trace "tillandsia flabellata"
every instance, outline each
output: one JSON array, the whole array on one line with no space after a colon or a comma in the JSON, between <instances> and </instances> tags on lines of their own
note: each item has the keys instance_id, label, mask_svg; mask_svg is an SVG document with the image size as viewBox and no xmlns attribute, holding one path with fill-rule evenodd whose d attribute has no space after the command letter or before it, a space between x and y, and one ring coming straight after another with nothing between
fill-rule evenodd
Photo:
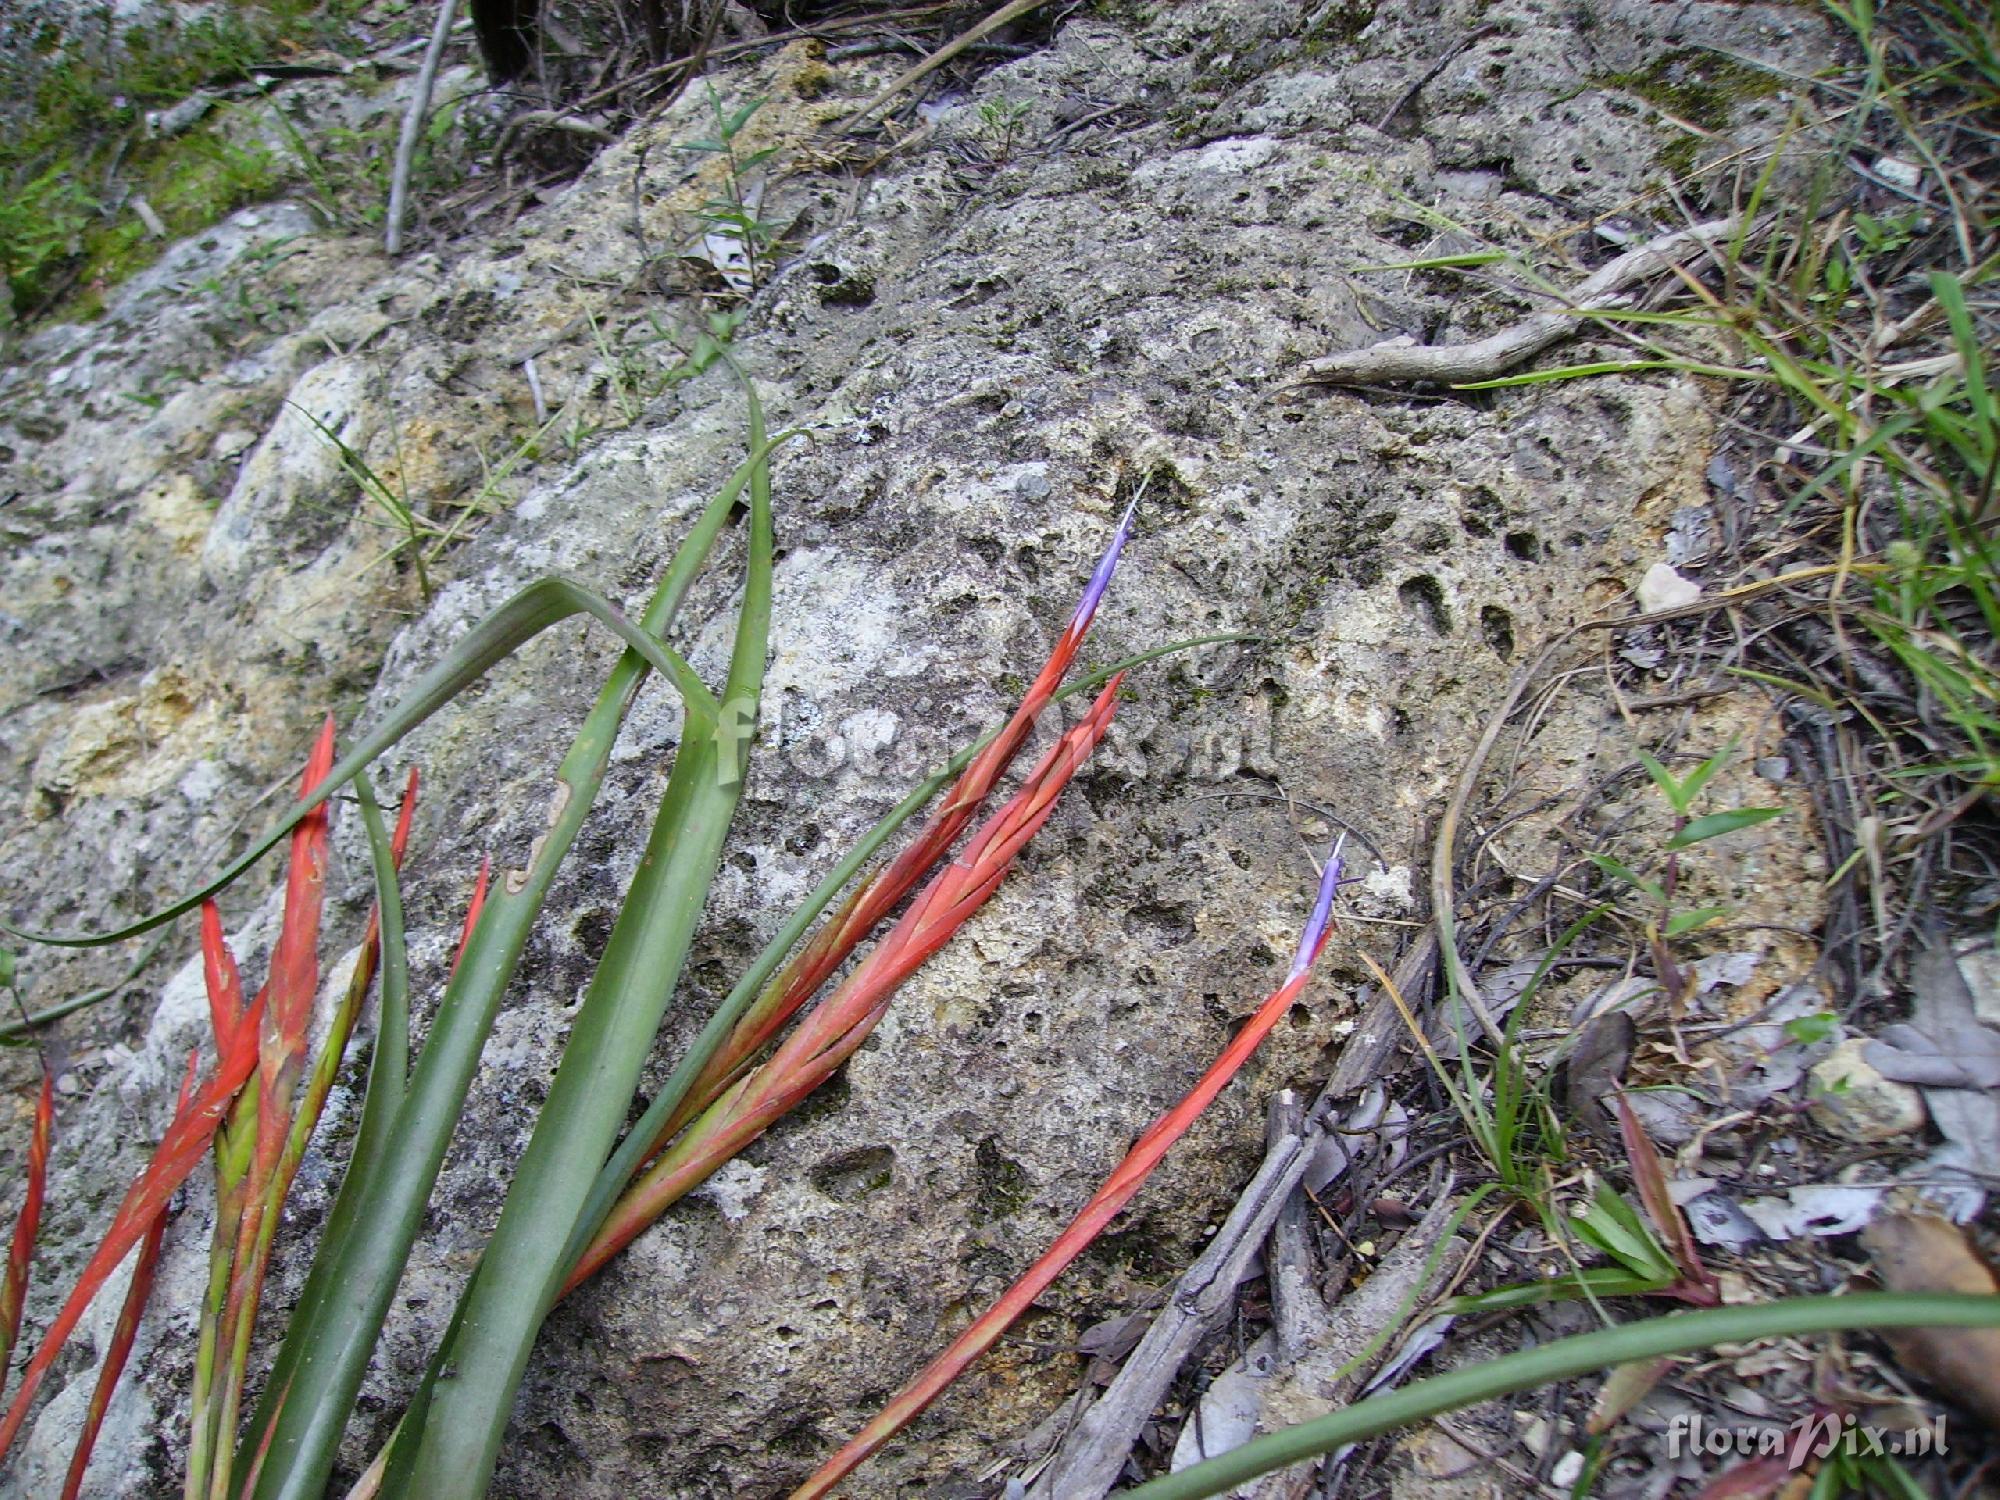
<instances>
[{"instance_id":1,"label":"tillandsia flabellata","mask_svg":"<svg viewBox=\"0 0 2000 1500\"><path fill-rule=\"evenodd\" d=\"M936 874L892 929L843 983L805 1018L768 1061L726 1089L621 1198L565 1283L565 1292L587 1277L653 1222L671 1204L700 1183L819 1086L873 1031L900 985L974 913L995 890L1016 856L1052 813L1056 798L1109 728L1123 673L1107 682L1086 717L1042 757L1019 792L976 832L961 854Z\"/></svg>"},{"instance_id":2,"label":"tillandsia flabellata","mask_svg":"<svg viewBox=\"0 0 2000 1500\"><path fill-rule=\"evenodd\" d=\"M1077 607L1040 672L1003 728L968 764L929 823L885 868L861 881L814 936L767 984L689 1089L686 1096L649 1145L650 1158L727 1088L860 943L935 866L978 810L1020 750L1040 715L1047 709L1089 631L1132 531L1137 500L1127 507L1111 541L1097 563Z\"/></svg>"},{"instance_id":3,"label":"tillandsia flabellata","mask_svg":"<svg viewBox=\"0 0 2000 1500\"><path fill-rule=\"evenodd\" d=\"M814 937L763 989L648 1144L649 1159L726 1097L742 1101L742 1081L753 1059L869 933L939 863L1018 752L1070 669L1117 569L1139 504L1134 500L1124 513L1053 650L1011 717L968 764L928 824L885 869L863 880ZM578 1261L563 1289L575 1286L654 1218L671 1199L687 1189L667 1186L685 1170L673 1164L687 1161L686 1141L666 1163L651 1170L625 1194ZM995 823L1009 815L1044 775L1045 764ZM1110 698L1101 697L1087 722L1110 720ZM820 1027L833 1010L823 1005L805 1029ZM908 914L882 946L893 949L909 920ZM801 1055L795 1037L784 1052L795 1069ZM1050 798L1074 769L1073 763L1050 790ZM978 902L970 902L951 925L955 928ZM931 901L927 891L911 912ZM715 1130L711 1119L701 1130Z\"/></svg>"},{"instance_id":4,"label":"tillandsia flabellata","mask_svg":"<svg viewBox=\"0 0 2000 1500\"><path fill-rule=\"evenodd\" d=\"M243 1089L267 1062L273 1075L290 1064L296 1074L291 1038L303 1032L317 984L316 935L324 886L328 815L323 805L302 818L293 829L282 927L267 983L247 1005L213 900L203 903L201 938L217 1057L208 1081L185 1092L145 1171L127 1189L104 1236L26 1366L12 1402L0 1424L0 1455L4 1455L18 1436L42 1382L99 1289L128 1254L145 1240L174 1194L205 1157ZM302 784L310 789L326 777L333 757L330 725L316 745Z\"/></svg>"},{"instance_id":5,"label":"tillandsia flabellata","mask_svg":"<svg viewBox=\"0 0 2000 1500\"><path fill-rule=\"evenodd\" d=\"M1313 911L1304 929L1285 984L1271 994L1185 1097L1150 1127L1044 1255L853 1438L793 1493L791 1500L809 1500L827 1493L925 1408L1016 1321L1130 1201L1167 1152L1217 1096L1304 989L1330 930L1333 901L1342 876L1341 840L1336 840L1322 873Z\"/></svg>"}]
</instances>

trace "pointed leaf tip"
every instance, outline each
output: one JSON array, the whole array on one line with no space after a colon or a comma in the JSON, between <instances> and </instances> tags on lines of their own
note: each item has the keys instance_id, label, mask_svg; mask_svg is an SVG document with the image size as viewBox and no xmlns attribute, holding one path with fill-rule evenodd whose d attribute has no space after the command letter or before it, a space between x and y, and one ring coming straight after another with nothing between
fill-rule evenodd
<instances>
[{"instance_id":1,"label":"pointed leaf tip","mask_svg":"<svg viewBox=\"0 0 2000 1500\"><path fill-rule=\"evenodd\" d=\"M227 1054L237 1044L239 1028L244 1010L243 994L237 965L223 932L219 910L212 898L202 903L200 925L200 943L204 964L204 980L210 1008L211 1025L219 1055Z\"/></svg>"},{"instance_id":2,"label":"pointed leaf tip","mask_svg":"<svg viewBox=\"0 0 2000 1500\"><path fill-rule=\"evenodd\" d=\"M1071 632L1080 634L1089 624L1115 572L1123 547L1128 539L1138 503L1136 496L1124 514L1109 546L1094 570L1071 624Z\"/></svg>"},{"instance_id":3,"label":"pointed leaf tip","mask_svg":"<svg viewBox=\"0 0 2000 1500\"><path fill-rule=\"evenodd\" d=\"M329 714L324 719L309 756L301 781L301 796L309 796L331 771L334 761L336 727L333 715Z\"/></svg>"},{"instance_id":4,"label":"pointed leaf tip","mask_svg":"<svg viewBox=\"0 0 2000 1500\"><path fill-rule=\"evenodd\" d=\"M1335 840L1323 870L1312 914L1302 934L1295 958L1288 975L1288 983L1304 975L1310 968L1324 942L1330 922L1332 903L1342 875L1342 853L1345 835L1344 830Z\"/></svg>"}]
</instances>

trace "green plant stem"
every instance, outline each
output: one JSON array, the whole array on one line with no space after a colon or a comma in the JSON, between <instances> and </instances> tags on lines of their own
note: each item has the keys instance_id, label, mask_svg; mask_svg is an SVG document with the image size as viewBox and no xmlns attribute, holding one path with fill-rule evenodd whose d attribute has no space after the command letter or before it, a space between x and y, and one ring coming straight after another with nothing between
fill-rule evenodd
<instances>
[{"instance_id":1,"label":"green plant stem","mask_svg":"<svg viewBox=\"0 0 2000 1500\"><path fill-rule=\"evenodd\" d=\"M184 1500L205 1500L221 1443L230 1441L227 1433L218 1438L216 1368L227 1294L234 1262L234 1232L247 1201L250 1150L253 1144L256 1081L253 1075L231 1116L215 1136L216 1206L211 1241L209 1277L202 1307L190 1405L190 1443L184 1479Z\"/></svg>"},{"instance_id":2,"label":"green plant stem","mask_svg":"<svg viewBox=\"0 0 2000 1500\"><path fill-rule=\"evenodd\" d=\"M381 988L376 1037L349 1170L365 1182L381 1161L407 1083L409 1028L408 962L404 919L390 839L365 776L355 779L372 858L380 920ZM338 1198L322 1238L336 1244L349 1232L352 1203L345 1218Z\"/></svg>"},{"instance_id":3,"label":"green plant stem","mask_svg":"<svg viewBox=\"0 0 2000 1500\"><path fill-rule=\"evenodd\" d=\"M257 1500L320 1500L340 1441L495 1015L557 869L577 836L599 790L617 733L649 667L667 659L660 643L741 493L776 444L759 444L702 514L676 554L636 630L617 617L628 645L555 775L550 824L526 865L496 883L448 987L396 1118L380 1167L341 1189L356 1194L351 1230L341 1241L325 1241L251 1428L251 1454L270 1436L254 1490ZM405 731L454 696L461 685L538 630L582 606L576 585L544 580L505 605L445 660L428 672L396 712L323 781L314 801L362 769ZM685 733L692 739L700 716L690 707ZM241 872L234 865L218 885Z\"/></svg>"},{"instance_id":4,"label":"green plant stem","mask_svg":"<svg viewBox=\"0 0 2000 1500\"><path fill-rule=\"evenodd\" d=\"M29 1033L58 1019L112 997L131 984L153 960L169 940L170 934L162 933L142 950L125 973L113 984L90 990L0 1024L0 1043Z\"/></svg>"},{"instance_id":5,"label":"green plant stem","mask_svg":"<svg viewBox=\"0 0 2000 1500\"><path fill-rule=\"evenodd\" d=\"M1720 1343L1864 1328L2000 1327L2000 1297L1921 1293L1859 1293L1848 1295L1799 1298L1750 1306L1720 1308L1661 1317L1573 1336L1421 1381L1254 1440L1225 1454L1127 1491L1132 1500L1204 1500L1261 1475L1384 1432L1468 1406L1626 1363L1698 1351Z\"/></svg>"},{"instance_id":6,"label":"green plant stem","mask_svg":"<svg viewBox=\"0 0 2000 1500\"><path fill-rule=\"evenodd\" d=\"M385 1153L407 1082L409 1017L407 949L395 851L366 773L352 782L368 838L376 890L381 989L377 1029L357 1131L343 1182L319 1235L321 1245L337 1246L348 1240L359 1206L362 1185L369 1181ZM338 1068L366 986L366 977L357 971L357 981L335 1021L316 1066L306 1105L294 1123L283 1161L287 1187L296 1170ZM333 1257L316 1257L298 1303L301 1308L317 1307L326 1299ZM281 1391L292 1383L300 1347L288 1338L282 1345L266 1383L268 1388ZM415 795L414 772L404 792L406 799ZM243 1458L255 1463L253 1442ZM219 1440L233 1443L233 1431Z\"/></svg>"},{"instance_id":7,"label":"green plant stem","mask_svg":"<svg viewBox=\"0 0 2000 1500\"><path fill-rule=\"evenodd\" d=\"M383 1495L440 1500L476 1500L485 1493L536 1335L571 1264L564 1254L592 1183L614 1146L657 1030L676 989L740 797L765 674L772 596L773 542L769 468L760 463L752 472L749 557L721 718L711 735L684 735L646 850L565 1045L560 1063L485 1255L466 1293L450 1362L436 1383L425 1421L405 1430L392 1455ZM752 448L762 447L763 422L754 390L749 391Z\"/></svg>"}]
</instances>

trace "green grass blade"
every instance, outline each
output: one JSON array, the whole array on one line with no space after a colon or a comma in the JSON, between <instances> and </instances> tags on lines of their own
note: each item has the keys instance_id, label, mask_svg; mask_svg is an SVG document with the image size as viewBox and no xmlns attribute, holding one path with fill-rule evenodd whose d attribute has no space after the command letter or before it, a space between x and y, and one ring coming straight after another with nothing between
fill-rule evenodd
<instances>
[{"instance_id":1,"label":"green grass blade","mask_svg":"<svg viewBox=\"0 0 2000 1500\"><path fill-rule=\"evenodd\" d=\"M1986 377L1982 342L1975 328L1959 277L1935 271L1930 278L1933 294L1945 313L1952 332L1954 344L1964 364L1964 381L1972 410L1989 435L2000 429L2000 409Z\"/></svg>"},{"instance_id":2,"label":"green grass blade","mask_svg":"<svg viewBox=\"0 0 2000 1500\"><path fill-rule=\"evenodd\" d=\"M288 1383L271 1383L251 1430L253 1450L260 1434L273 1432L254 1492L258 1500L320 1500L341 1438L498 1007L552 881L596 799L619 728L648 670L649 656L631 648L624 652L554 777L551 821L529 866L497 881L445 993L395 1121L387 1153L397 1170L372 1173L357 1196L353 1230L343 1240L323 1242L319 1296L295 1307L280 1358L293 1373ZM670 564L639 626L652 637L664 636L751 474L761 466L775 442L758 446L706 508ZM438 707L472 676L433 669L397 712L408 718L397 735ZM396 739L386 725L361 746L371 757ZM339 765L322 785L321 797L344 778Z\"/></svg>"},{"instance_id":3,"label":"green grass blade","mask_svg":"<svg viewBox=\"0 0 2000 1500\"><path fill-rule=\"evenodd\" d=\"M567 579L547 578L533 582L486 617L418 681L383 722L341 760L318 786L251 847L202 888L134 923L102 933L35 931L0 922L0 930L24 940L56 946L97 947L140 935L184 915L238 879L291 831L295 824L493 665L537 634L579 612L591 614L618 634L639 657L682 687L699 684L683 659L659 643L664 627L650 623L656 613L671 621L697 569L758 461L796 433L781 433L743 464L707 511L671 567L645 619L636 626L600 596ZM702 541L685 568L682 563L695 542Z\"/></svg>"},{"instance_id":4,"label":"green grass blade","mask_svg":"<svg viewBox=\"0 0 2000 1500\"><path fill-rule=\"evenodd\" d=\"M1607 374L1632 373L1663 369L1683 370L1689 368L1688 362L1676 359L1655 359L1593 362L1476 381L1454 383L1452 388L1462 390L1487 390L1540 384Z\"/></svg>"},{"instance_id":5,"label":"green grass blade","mask_svg":"<svg viewBox=\"0 0 2000 1500\"><path fill-rule=\"evenodd\" d=\"M467 1290L449 1364L434 1385L426 1421L406 1427L396 1446L417 1445L406 1469L395 1455L384 1497L412 1495L428 1500L474 1500L484 1495L536 1334L570 1265L565 1253L593 1182L613 1148L662 1017L673 996L740 797L764 677L772 596L773 542L768 468L760 462L752 471L749 561L723 706L712 735L683 737L648 845L583 1002L488 1248ZM751 447L762 446L762 415L751 390Z\"/></svg>"},{"instance_id":6,"label":"green grass blade","mask_svg":"<svg viewBox=\"0 0 2000 1500\"><path fill-rule=\"evenodd\" d=\"M1577 1335L1421 1381L1254 1440L1227 1453L1128 1491L1129 1500L1207 1500L1259 1475L1440 1414L1625 1363L1699 1351L1721 1343L1865 1328L2000 1327L2000 1296L1917 1293L1851 1293L1676 1314Z\"/></svg>"},{"instance_id":7,"label":"green grass blade","mask_svg":"<svg viewBox=\"0 0 2000 1500\"><path fill-rule=\"evenodd\" d=\"M29 1033L56 1020L116 995L135 981L167 945L170 933L162 933L149 942L121 977L114 983L77 994L36 1011L0 1024L0 1045Z\"/></svg>"},{"instance_id":8,"label":"green grass blade","mask_svg":"<svg viewBox=\"0 0 2000 1500\"><path fill-rule=\"evenodd\" d=\"M1475 268L1509 260L1507 253L1496 250L1469 252L1399 262L1362 265L1353 268L1354 273L1413 271L1467 268Z\"/></svg>"}]
</instances>

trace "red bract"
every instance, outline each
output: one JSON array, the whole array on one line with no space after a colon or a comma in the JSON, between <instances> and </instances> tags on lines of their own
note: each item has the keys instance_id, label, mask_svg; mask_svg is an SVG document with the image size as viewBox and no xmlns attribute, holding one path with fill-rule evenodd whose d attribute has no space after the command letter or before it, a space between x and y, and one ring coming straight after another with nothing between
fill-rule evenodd
<instances>
[{"instance_id":1,"label":"red bract","mask_svg":"<svg viewBox=\"0 0 2000 1500\"><path fill-rule=\"evenodd\" d=\"M715 1100L866 937L932 870L974 815L1018 753L1039 716L1046 710L1085 638L1130 532L1134 511L1128 507L1112 542L1100 559L1078 608L1006 726L967 766L928 825L886 868L863 880L807 944L772 979L690 1087L684 1101L651 1144L648 1156L658 1152L693 1118Z\"/></svg>"},{"instance_id":2,"label":"red bract","mask_svg":"<svg viewBox=\"0 0 2000 1500\"><path fill-rule=\"evenodd\" d=\"M247 1176L232 1184L218 1181L218 1212L226 1199L237 1215L218 1349L227 1369L239 1370L247 1353L283 1195L290 1178L284 1163L293 1122L293 1098L304 1063L308 1031L318 987L318 935L323 901L328 827L324 808L302 820L292 833L281 930L272 953L269 975L256 1003L260 1009L257 1084L254 1100L254 1141ZM308 760L301 789L304 796L330 772L334 757L334 724L329 716ZM219 1449L233 1439L241 1386L233 1379L222 1382L220 1407L212 1416ZM242 1129L246 1095L230 1125ZM197 1410L197 1422L211 1415Z\"/></svg>"},{"instance_id":3,"label":"red bract","mask_svg":"<svg viewBox=\"0 0 2000 1500\"><path fill-rule=\"evenodd\" d=\"M18 1331L29 1276L30 1264L45 1196L47 1162L52 1133L54 1076L45 1065L37 1104L26 1166L26 1195L16 1224L6 1268L4 1283L0 1283L0 1382L4 1377Z\"/></svg>"},{"instance_id":4,"label":"red bract","mask_svg":"<svg viewBox=\"0 0 2000 1500\"><path fill-rule=\"evenodd\" d=\"M267 1006L277 1013L267 1035L281 1048L290 1036L303 1037L317 980L316 944L323 891L327 820L324 804L298 823L293 833L283 927L273 954L271 979L255 1000L244 1007L235 962L227 947L213 902L204 903L201 931L205 978L218 1055L215 1071L206 1084L184 1094L147 1168L127 1190L104 1237L26 1367L20 1387L0 1426L0 1457L10 1449L26 1420L41 1382L94 1297L129 1252L155 1228L175 1192L200 1163L238 1093L258 1068L265 1046ZM307 790L325 778L333 762L330 720L304 775Z\"/></svg>"},{"instance_id":5,"label":"red bract","mask_svg":"<svg viewBox=\"0 0 2000 1500\"><path fill-rule=\"evenodd\" d=\"M254 1004L225 1048L215 1075L177 1112L145 1172L128 1189L105 1236L24 1372L22 1384L0 1427L0 1455L4 1455L18 1435L40 1383L92 1299L133 1246L143 1238L171 1198L202 1159L235 1094L249 1078L257 1062L255 1021L258 1009Z\"/></svg>"},{"instance_id":6,"label":"red bract","mask_svg":"<svg viewBox=\"0 0 2000 1500\"><path fill-rule=\"evenodd\" d=\"M1702 1261L1685 1218L1672 1200L1664 1166L1621 1089L1614 1093L1621 1135L1643 1207L1655 1230L1665 1241L1681 1275L1657 1293L1699 1307L1721 1306L1721 1285Z\"/></svg>"},{"instance_id":7,"label":"red bract","mask_svg":"<svg viewBox=\"0 0 2000 1500\"><path fill-rule=\"evenodd\" d=\"M868 1425L795 1491L790 1500L807 1500L825 1494L933 1401L1012 1324L1125 1207L1163 1157L1222 1090L1280 1018L1286 1014L1310 979L1310 967L1324 943L1332 897L1339 883L1341 864L1336 848L1323 873L1319 898L1288 981L1268 998L1188 1094L1149 1128L1055 1243L1001 1298L898 1394Z\"/></svg>"},{"instance_id":8,"label":"red bract","mask_svg":"<svg viewBox=\"0 0 2000 1500\"><path fill-rule=\"evenodd\" d=\"M104 1357L66 1477L61 1500L76 1500L87 1471L89 1460L112 1394L132 1348L139 1322L150 1298L167 1221L164 1210L157 1215L145 1235L121 1311ZM185 1107L196 1076L191 1062L177 1102L177 1111Z\"/></svg>"},{"instance_id":9,"label":"red bract","mask_svg":"<svg viewBox=\"0 0 2000 1500\"><path fill-rule=\"evenodd\" d=\"M1115 711L1122 674L1108 682L1087 716L1040 761L1019 793L981 827L958 858L936 876L862 964L800 1024L769 1061L726 1090L620 1200L564 1285L565 1294L658 1218L664 1209L706 1178L812 1092L864 1041L884 1014L897 988L979 908L1000 882L1016 855L1052 813L1055 799L1104 734Z\"/></svg>"},{"instance_id":10,"label":"red bract","mask_svg":"<svg viewBox=\"0 0 2000 1500\"><path fill-rule=\"evenodd\" d=\"M469 943L485 900L490 876L491 854L484 856L468 906L451 966L451 972L455 973Z\"/></svg>"}]
</instances>

